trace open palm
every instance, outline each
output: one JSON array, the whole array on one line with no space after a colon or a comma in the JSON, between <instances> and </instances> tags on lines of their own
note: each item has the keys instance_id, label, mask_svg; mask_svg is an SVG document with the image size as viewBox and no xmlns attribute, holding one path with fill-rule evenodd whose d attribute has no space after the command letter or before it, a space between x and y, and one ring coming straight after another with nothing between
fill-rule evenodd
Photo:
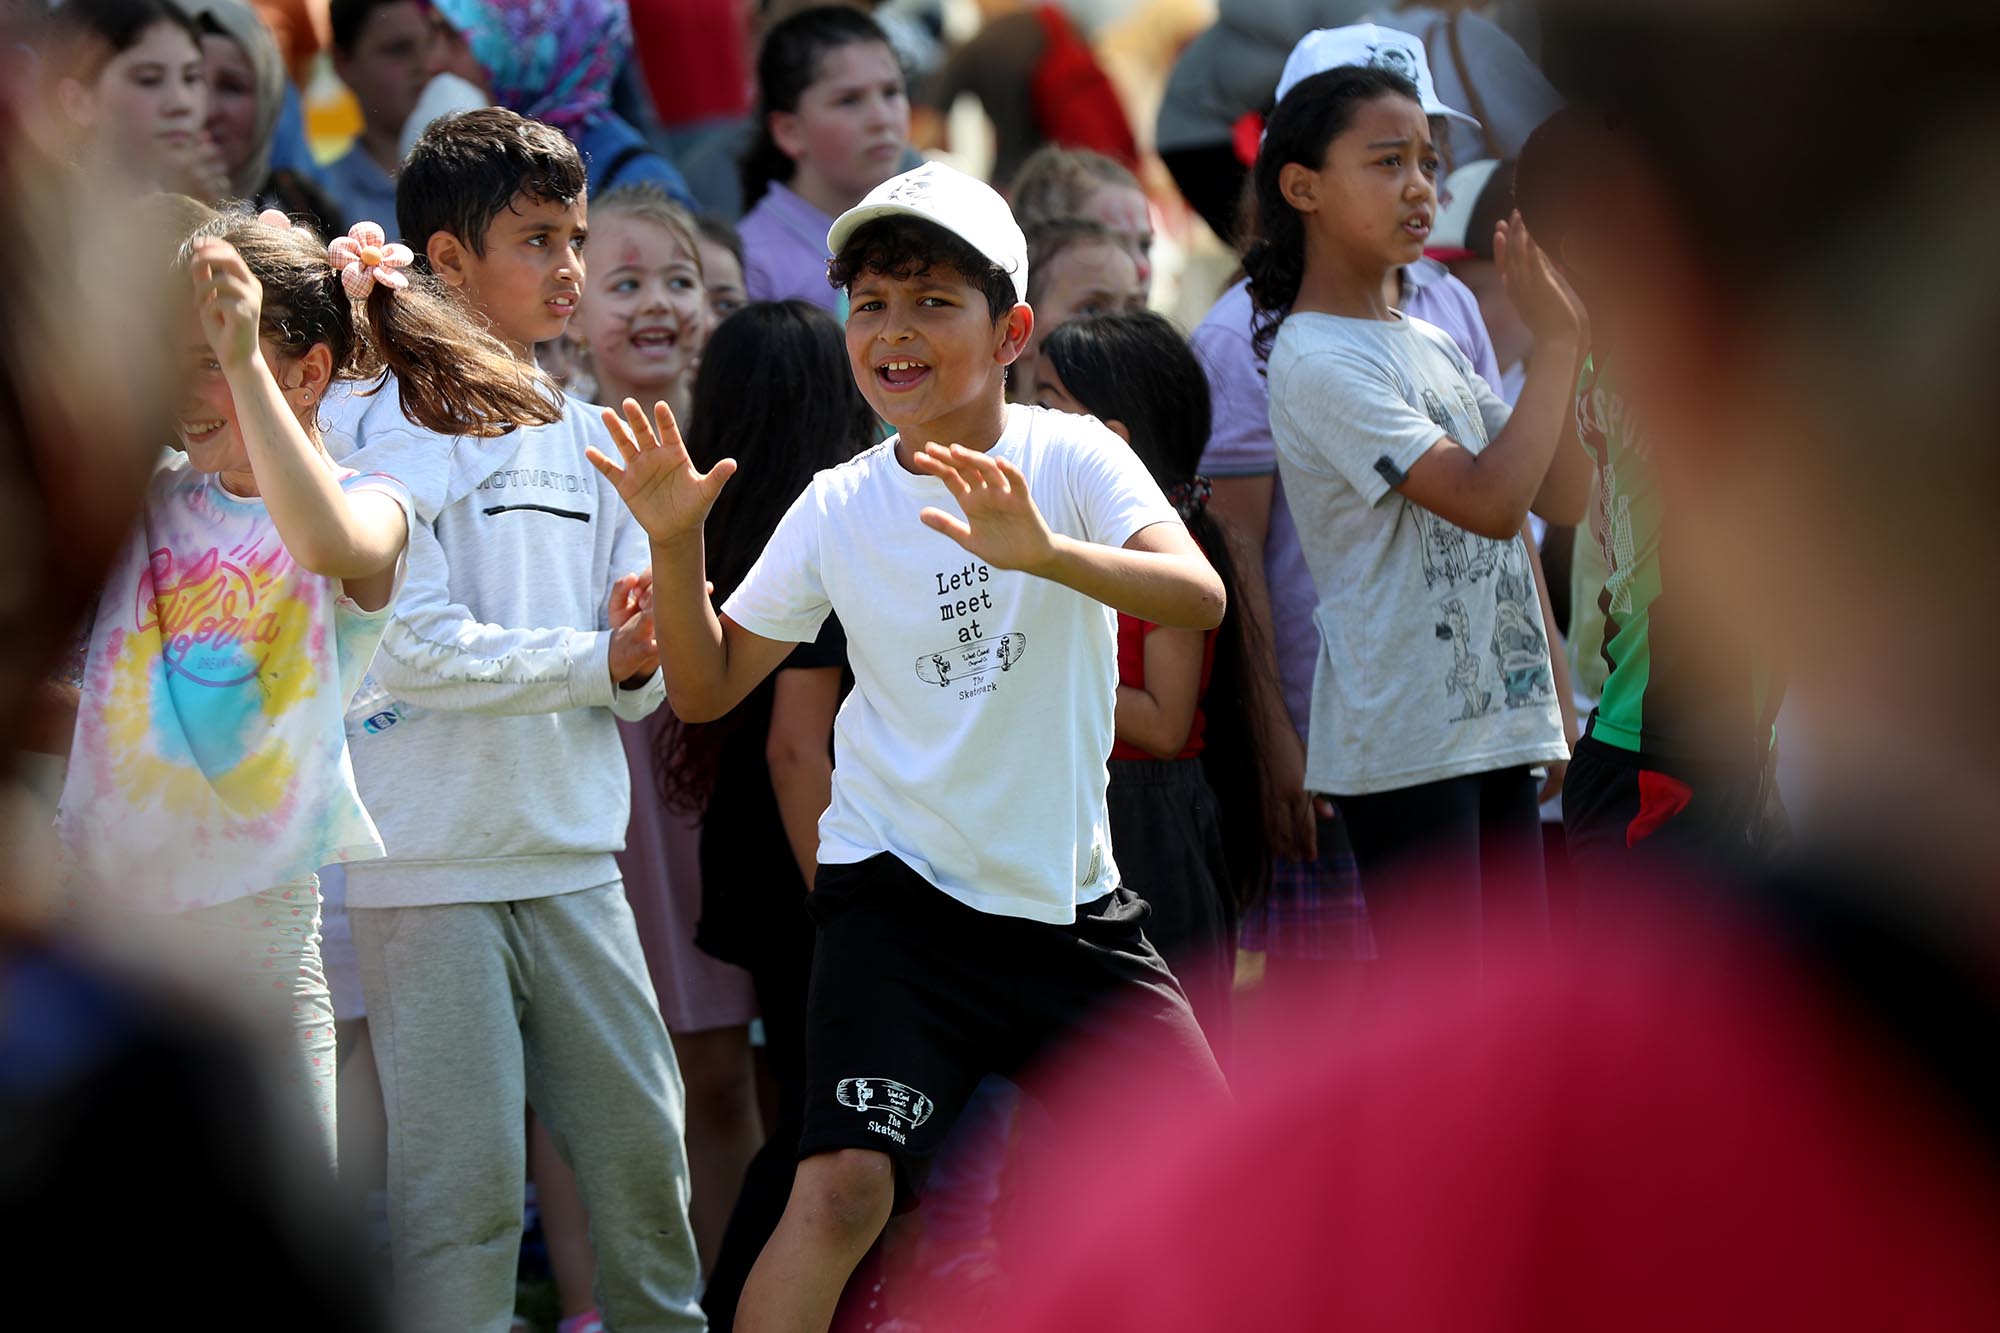
<instances>
[{"instance_id":1,"label":"open palm","mask_svg":"<svg viewBox=\"0 0 2000 1333\"><path fill-rule=\"evenodd\" d=\"M637 400L625 399L622 415L607 408L602 415L622 461L622 466L594 447L585 449L588 460L607 478L652 540L660 543L696 534L736 465L733 459L723 459L705 474L695 469L667 403L657 403L651 421Z\"/></svg>"},{"instance_id":2,"label":"open palm","mask_svg":"<svg viewBox=\"0 0 2000 1333\"><path fill-rule=\"evenodd\" d=\"M920 512L921 522L955 540L963 547L995 568L1035 571L1048 562L1054 548L1051 533L1032 499L1025 476L1011 463L956 444L947 448L934 443L912 457L915 468L944 482L963 510L963 520L933 506Z\"/></svg>"}]
</instances>

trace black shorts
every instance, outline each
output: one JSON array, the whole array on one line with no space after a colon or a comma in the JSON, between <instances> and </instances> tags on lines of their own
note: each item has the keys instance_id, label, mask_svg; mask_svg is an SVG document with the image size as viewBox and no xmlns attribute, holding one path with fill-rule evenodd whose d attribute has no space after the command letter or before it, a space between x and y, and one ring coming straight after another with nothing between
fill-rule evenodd
<instances>
[{"instance_id":1,"label":"black shorts","mask_svg":"<svg viewBox=\"0 0 2000 1333\"><path fill-rule=\"evenodd\" d=\"M1079 907L1073 925L1055 925L977 911L934 887L891 853L852 864L820 866L807 906L818 926L807 1017L807 1097L800 1158L841 1149L871 1149L887 1153L895 1164L898 1209L913 1206L934 1157L976 1086L990 1072L1014 1077L1029 1070L1064 1038L1102 1041L1101 1059L1185 1063L1197 1092L1205 1084L1221 1096L1224 1083L1181 989L1142 931L1148 905L1124 888Z\"/></svg>"}]
</instances>

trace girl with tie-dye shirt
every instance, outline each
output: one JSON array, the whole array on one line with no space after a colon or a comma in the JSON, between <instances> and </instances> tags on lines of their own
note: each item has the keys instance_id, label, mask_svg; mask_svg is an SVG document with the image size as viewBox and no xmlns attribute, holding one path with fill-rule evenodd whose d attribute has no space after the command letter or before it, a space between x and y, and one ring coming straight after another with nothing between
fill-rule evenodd
<instances>
[{"instance_id":1,"label":"girl with tie-dye shirt","mask_svg":"<svg viewBox=\"0 0 2000 1333\"><path fill-rule=\"evenodd\" d=\"M366 222L328 246L278 213L229 215L205 224L182 250L193 298L182 331L186 360L177 434L183 454L154 474L142 520L105 586L94 621L59 829L89 900L127 914L164 915L211 966L219 962L292 1028L296 1075L318 1118L329 1163L333 1153L333 1018L318 955L317 866L383 854L381 840L356 794L341 717L380 640L398 583L413 502L402 480L337 468L318 440L317 407L333 382L393 368L404 411L430 428L473 437L497 432L499 421L553 416L551 392L405 269L413 255ZM430 366L474 367L473 391L443 398Z\"/></svg>"}]
</instances>

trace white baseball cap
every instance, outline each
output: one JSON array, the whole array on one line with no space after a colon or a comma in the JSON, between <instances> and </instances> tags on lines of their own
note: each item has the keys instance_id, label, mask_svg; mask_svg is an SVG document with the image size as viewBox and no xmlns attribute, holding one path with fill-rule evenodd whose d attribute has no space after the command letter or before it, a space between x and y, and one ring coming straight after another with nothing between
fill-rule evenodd
<instances>
[{"instance_id":1,"label":"white baseball cap","mask_svg":"<svg viewBox=\"0 0 2000 1333\"><path fill-rule=\"evenodd\" d=\"M1342 66L1374 67L1401 74L1416 86L1419 102L1426 116L1441 116L1475 130L1481 128L1476 118L1442 104L1436 94L1423 41L1413 35L1367 22L1343 27L1314 30L1299 40L1286 61L1274 98L1274 106L1303 79Z\"/></svg>"},{"instance_id":2,"label":"white baseball cap","mask_svg":"<svg viewBox=\"0 0 2000 1333\"><path fill-rule=\"evenodd\" d=\"M884 217L907 216L931 222L954 234L1011 276L1019 302L1026 302L1028 265L1026 240L1005 199L988 184L938 162L928 162L884 182L835 220L826 238L830 253L837 255L855 231L864 224Z\"/></svg>"}]
</instances>

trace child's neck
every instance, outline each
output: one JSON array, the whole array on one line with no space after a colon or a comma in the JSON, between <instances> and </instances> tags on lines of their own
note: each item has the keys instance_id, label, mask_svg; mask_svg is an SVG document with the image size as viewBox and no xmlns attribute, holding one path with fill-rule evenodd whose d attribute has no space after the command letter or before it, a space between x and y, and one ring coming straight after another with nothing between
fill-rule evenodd
<instances>
[{"instance_id":1,"label":"child's neck","mask_svg":"<svg viewBox=\"0 0 2000 1333\"><path fill-rule=\"evenodd\" d=\"M628 398L636 400L650 411L654 403L665 400L682 430L687 428L691 402L692 376L685 376L664 386L647 386L623 382L600 375L596 380L597 402L605 407L618 408Z\"/></svg>"},{"instance_id":2,"label":"child's neck","mask_svg":"<svg viewBox=\"0 0 2000 1333\"><path fill-rule=\"evenodd\" d=\"M1386 269L1376 260L1358 262L1346 253L1320 243L1308 233L1303 277L1292 310L1387 322L1396 318L1390 293L1400 293L1400 265Z\"/></svg>"},{"instance_id":3,"label":"child's neck","mask_svg":"<svg viewBox=\"0 0 2000 1333\"><path fill-rule=\"evenodd\" d=\"M900 427L896 449L898 461L907 470L914 471L912 460L930 444L950 445L957 444L978 452L986 452L994 447L1005 432L1009 406L1001 395L996 393L992 397L951 415L918 425Z\"/></svg>"},{"instance_id":4,"label":"child's neck","mask_svg":"<svg viewBox=\"0 0 2000 1333\"><path fill-rule=\"evenodd\" d=\"M796 165L792 178L784 183L792 192L829 217L836 217L858 204L863 196L851 194L835 186L808 163L801 162Z\"/></svg>"}]
</instances>

